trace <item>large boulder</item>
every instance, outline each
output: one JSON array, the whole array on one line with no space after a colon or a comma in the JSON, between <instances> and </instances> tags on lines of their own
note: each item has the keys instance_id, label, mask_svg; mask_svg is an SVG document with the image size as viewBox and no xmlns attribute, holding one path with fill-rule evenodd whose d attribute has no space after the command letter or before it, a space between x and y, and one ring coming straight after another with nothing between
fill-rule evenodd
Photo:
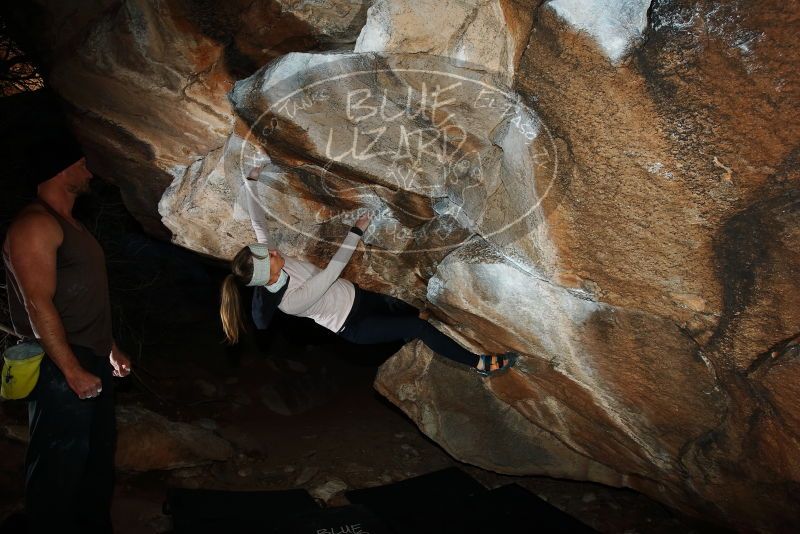
<instances>
[{"instance_id":1,"label":"large boulder","mask_svg":"<svg viewBox=\"0 0 800 534\"><path fill-rule=\"evenodd\" d=\"M434 355L420 344L409 345L382 367L375 385L455 457L486 468L513 474L547 474L632 487L683 510L739 526L766 530L798 526L800 467L800 369L796 339L800 333L800 170L800 79L795 28L800 12L797 2L732 0L603 0L395 2L163 2L156 5L130 0L70 14L59 2L44 2L38 43L51 52L50 84L68 101L94 170L121 185L127 204L151 231L169 233L176 243L211 256L229 258L254 236L247 217L254 201L267 215L270 239L288 253L324 264L360 210L371 210L376 219L344 275L357 282L431 308L435 325L476 351L514 350L522 354L517 369L487 381Z\"/></svg>"},{"instance_id":2,"label":"large boulder","mask_svg":"<svg viewBox=\"0 0 800 534\"><path fill-rule=\"evenodd\" d=\"M497 73L508 83L512 82L531 30L536 2L531 0L502 1L498 0L481 1L443 0L376 0L370 8L365 26L359 35L354 51L361 53L371 52L394 53L423 53L447 57L466 64L479 65L484 70Z\"/></svg>"},{"instance_id":3,"label":"large boulder","mask_svg":"<svg viewBox=\"0 0 800 534\"><path fill-rule=\"evenodd\" d=\"M323 2L283 0L212 2L204 0L173 0L155 3L143 0L108 0L74 5L53 0L41 0L5 8L10 18L25 26L43 61L48 84L65 99L75 131L87 154L91 170L120 186L127 207L151 233L167 237L169 233L160 222L157 205L165 189L196 162L224 144L236 119L226 96L236 79L249 74L273 59L293 50L352 48L366 18L367 2L360 0L334 0Z\"/></svg>"}]
</instances>

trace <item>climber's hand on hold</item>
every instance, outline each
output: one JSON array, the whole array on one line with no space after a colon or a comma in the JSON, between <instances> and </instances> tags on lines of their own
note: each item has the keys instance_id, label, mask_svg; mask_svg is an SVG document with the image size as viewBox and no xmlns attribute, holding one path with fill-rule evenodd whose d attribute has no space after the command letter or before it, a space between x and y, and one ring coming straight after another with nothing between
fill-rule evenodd
<instances>
[{"instance_id":1,"label":"climber's hand on hold","mask_svg":"<svg viewBox=\"0 0 800 534\"><path fill-rule=\"evenodd\" d=\"M261 171L264 167L260 165L257 165L250 171L247 177L248 180L257 181L259 178Z\"/></svg>"},{"instance_id":2,"label":"climber's hand on hold","mask_svg":"<svg viewBox=\"0 0 800 534\"><path fill-rule=\"evenodd\" d=\"M369 225L371 221L371 214L368 212L359 217L355 223L355 226L363 231L365 231Z\"/></svg>"}]
</instances>

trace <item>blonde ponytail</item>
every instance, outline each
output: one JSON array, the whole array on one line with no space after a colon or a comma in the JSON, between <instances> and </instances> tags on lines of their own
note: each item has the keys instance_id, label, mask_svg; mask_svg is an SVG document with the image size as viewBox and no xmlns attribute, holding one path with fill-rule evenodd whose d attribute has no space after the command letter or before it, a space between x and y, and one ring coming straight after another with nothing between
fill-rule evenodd
<instances>
[{"instance_id":1,"label":"blonde ponytail","mask_svg":"<svg viewBox=\"0 0 800 534\"><path fill-rule=\"evenodd\" d=\"M236 254L231 263L232 274L227 275L222 285L220 304L220 314L225 335L229 343L234 344L238 342L240 336L246 329L242 314L241 299L238 284L244 284L252 278L253 270L253 263L251 253L248 247L244 247Z\"/></svg>"},{"instance_id":2,"label":"blonde ponytail","mask_svg":"<svg viewBox=\"0 0 800 534\"><path fill-rule=\"evenodd\" d=\"M229 343L234 344L238 342L241 333L246 330L242 316L241 300L237 281L237 277L233 274L228 274L222 284L221 295L220 314L225 335Z\"/></svg>"}]
</instances>

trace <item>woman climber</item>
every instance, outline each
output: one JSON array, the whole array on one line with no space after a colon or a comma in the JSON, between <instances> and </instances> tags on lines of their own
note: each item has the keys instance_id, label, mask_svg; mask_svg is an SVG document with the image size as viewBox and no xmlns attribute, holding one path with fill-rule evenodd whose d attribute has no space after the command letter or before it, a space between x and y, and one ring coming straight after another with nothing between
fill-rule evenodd
<instances>
[{"instance_id":1,"label":"woman climber","mask_svg":"<svg viewBox=\"0 0 800 534\"><path fill-rule=\"evenodd\" d=\"M267 246L266 221L249 183L256 175L254 170L249 180L245 180L248 210L259 243L249 245L241 249L232 260L231 271L223 283L220 313L225 334L229 342L236 343L244 326L239 288L240 284L255 287L252 304L252 318L258 329L266 329L276 308L290 315L310 318L348 341L359 344L372 344L404 340L420 339L433 351L456 362L472 367L482 376L489 376L506 370L514 365L518 356L514 353L478 355L466 349L419 316L419 311L408 303L393 297L363 289L340 276L370 222L369 215L362 215L350 230L343 242L326 267L321 269L309 262L281 255L279 251Z\"/></svg>"}]
</instances>

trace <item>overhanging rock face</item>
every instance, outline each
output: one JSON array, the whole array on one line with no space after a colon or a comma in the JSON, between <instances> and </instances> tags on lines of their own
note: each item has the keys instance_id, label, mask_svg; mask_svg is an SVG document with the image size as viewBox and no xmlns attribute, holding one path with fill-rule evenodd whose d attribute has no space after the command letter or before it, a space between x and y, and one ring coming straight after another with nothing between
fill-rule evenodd
<instances>
[{"instance_id":1,"label":"overhanging rock face","mask_svg":"<svg viewBox=\"0 0 800 534\"><path fill-rule=\"evenodd\" d=\"M541 195L552 190L557 154L555 141L534 112L492 75L474 76L468 68L449 64L437 56L367 54L290 54L235 87L230 96L236 111L249 124L248 140L268 147L272 162L289 167L304 167L317 175L318 196L351 201L340 209L341 216L350 215L356 205L374 210L377 215L370 242L386 251L412 253L437 251L445 254L464 243L463 233L429 228L440 219L451 219L467 232L481 234L501 245L528 246L531 254L543 254L533 229L542 222Z\"/></svg>"},{"instance_id":2,"label":"overhanging rock face","mask_svg":"<svg viewBox=\"0 0 800 534\"><path fill-rule=\"evenodd\" d=\"M154 232L168 230L175 242L205 254L228 258L253 238L246 209L250 198L268 213L270 238L285 251L324 264L360 210L370 209L377 217L345 275L361 284L431 308L436 325L476 351L515 350L522 354L517 369L488 381L443 360L418 344L410 344L381 368L375 386L457 458L500 472L560 476L632 487L681 509L741 527L775 529L798 525L800 469L800 358L795 340L800 334L800 105L797 38L798 5L779 1L669 1L491 0L454 2L234 2L219 4L185 0L152 4L130 0L97 5L95 13L66 14L59 2L45 2L39 43L51 53L52 85L68 101L92 169L121 185L129 208ZM258 165L258 182L243 180Z\"/></svg>"}]
</instances>

